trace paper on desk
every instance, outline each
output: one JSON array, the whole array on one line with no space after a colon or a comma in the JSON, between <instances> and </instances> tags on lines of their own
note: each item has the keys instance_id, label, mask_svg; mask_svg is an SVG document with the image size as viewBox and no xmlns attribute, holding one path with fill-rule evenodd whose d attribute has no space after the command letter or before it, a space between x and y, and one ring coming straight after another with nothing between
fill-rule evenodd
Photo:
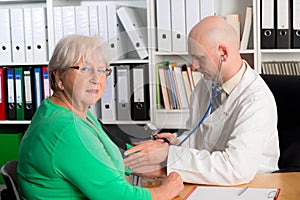
<instances>
[{"instance_id":1,"label":"paper on desk","mask_svg":"<svg viewBox=\"0 0 300 200\"><path fill-rule=\"evenodd\" d=\"M187 195L185 199L188 200L221 200L219 199L229 200L276 200L278 196L280 190L276 188L271 189L261 188L247 188L245 191L245 188L239 188L219 187L215 187L200 186L196 187Z\"/></svg>"}]
</instances>

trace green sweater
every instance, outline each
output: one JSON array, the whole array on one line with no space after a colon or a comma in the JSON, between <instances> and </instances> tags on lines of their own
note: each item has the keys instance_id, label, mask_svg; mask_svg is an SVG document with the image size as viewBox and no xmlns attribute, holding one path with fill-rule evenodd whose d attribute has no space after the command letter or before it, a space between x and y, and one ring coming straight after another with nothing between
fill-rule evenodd
<instances>
[{"instance_id":1,"label":"green sweater","mask_svg":"<svg viewBox=\"0 0 300 200\"><path fill-rule=\"evenodd\" d=\"M124 173L125 169L123 162L122 156L118 148L103 131L101 126L88 110L87 118L94 123L97 129L70 111L51 102L48 97L40 106L33 118L30 125L23 138L20 145L18 171L19 191L22 198L31 200L36 199L107 199L111 200L118 199L126 200L143 199L151 199L151 194L147 189L133 186L126 181Z\"/></svg>"}]
</instances>

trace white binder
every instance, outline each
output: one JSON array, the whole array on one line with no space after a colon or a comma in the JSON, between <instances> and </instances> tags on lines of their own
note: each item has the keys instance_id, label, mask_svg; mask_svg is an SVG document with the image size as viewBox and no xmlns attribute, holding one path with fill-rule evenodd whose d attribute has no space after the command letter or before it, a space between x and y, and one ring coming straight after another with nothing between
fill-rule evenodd
<instances>
[{"instance_id":1,"label":"white binder","mask_svg":"<svg viewBox=\"0 0 300 200\"><path fill-rule=\"evenodd\" d=\"M31 8L25 8L23 9L24 19L24 30L25 44L25 48L26 62L33 62L34 60L33 43L33 38L32 21L32 13Z\"/></svg>"},{"instance_id":2,"label":"white binder","mask_svg":"<svg viewBox=\"0 0 300 200\"><path fill-rule=\"evenodd\" d=\"M200 4L201 9L200 14L201 12L201 19L205 18L205 17L214 15L214 1L210 0L201 0L201 6Z\"/></svg>"},{"instance_id":3,"label":"white binder","mask_svg":"<svg viewBox=\"0 0 300 200\"><path fill-rule=\"evenodd\" d=\"M107 14L107 5L103 4L99 4L101 5L98 5L98 17L99 35L102 40L106 42L108 42L108 24L106 23L108 23L107 19L108 21Z\"/></svg>"},{"instance_id":4,"label":"white binder","mask_svg":"<svg viewBox=\"0 0 300 200\"><path fill-rule=\"evenodd\" d=\"M116 66L116 89L117 115L117 119L120 120L131 120L131 116L130 97L130 70L130 66L128 65L118 65L120 66Z\"/></svg>"},{"instance_id":5,"label":"white binder","mask_svg":"<svg viewBox=\"0 0 300 200\"><path fill-rule=\"evenodd\" d=\"M63 8L63 34L64 36L74 34L76 33L75 13L75 9L74 6L66 6L64 7Z\"/></svg>"},{"instance_id":6,"label":"white binder","mask_svg":"<svg viewBox=\"0 0 300 200\"><path fill-rule=\"evenodd\" d=\"M188 38L189 33L194 26L200 21L200 1L198 0L187 0L185 9L186 8L185 12L186 16L186 34Z\"/></svg>"},{"instance_id":7,"label":"white binder","mask_svg":"<svg viewBox=\"0 0 300 200\"><path fill-rule=\"evenodd\" d=\"M117 10L117 12L118 16L126 31L136 51L141 59L148 57L147 44L147 29L143 24L141 20L134 9L132 8L126 7L122 7Z\"/></svg>"},{"instance_id":8,"label":"white binder","mask_svg":"<svg viewBox=\"0 0 300 200\"><path fill-rule=\"evenodd\" d=\"M163 0L157 0L156 3L157 18L156 16L157 24L157 41L158 51L167 52L171 52L172 50L172 43L171 24L171 7L170 0L166 0L162 1Z\"/></svg>"},{"instance_id":9,"label":"white binder","mask_svg":"<svg viewBox=\"0 0 300 200\"><path fill-rule=\"evenodd\" d=\"M23 13L23 9L21 8L14 8L10 10L11 28L12 51L12 53L13 62L25 62L25 52L24 33L24 28Z\"/></svg>"},{"instance_id":10,"label":"white binder","mask_svg":"<svg viewBox=\"0 0 300 200\"><path fill-rule=\"evenodd\" d=\"M89 19L88 6L75 6L75 9L76 33L80 35L84 35L89 36Z\"/></svg>"},{"instance_id":11,"label":"white binder","mask_svg":"<svg viewBox=\"0 0 300 200\"><path fill-rule=\"evenodd\" d=\"M186 40L187 42L186 31L186 23L185 12L185 0L171 0L171 10L172 38L172 51L179 52L186 52L187 50L187 45Z\"/></svg>"},{"instance_id":12,"label":"white binder","mask_svg":"<svg viewBox=\"0 0 300 200\"><path fill-rule=\"evenodd\" d=\"M117 12L116 14L117 7L116 5L112 3L107 5L107 20L109 23L108 30L108 34L109 40L108 38L109 43L110 53L112 61L115 61L124 58L127 52L124 39L126 35L126 33L122 33L121 28L120 22L117 17Z\"/></svg>"},{"instance_id":13,"label":"white binder","mask_svg":"<svg viewBox=\"0 0 300 200\"><path fill-rule=\"evenodd\" d=\"M62 7L54 7L53 9L54 25L54 37L55 43L56 45L61 38L62 38L64 33L63 32L63 18Z\"/></svg>"},{"instance_id":14,"label":"white binder","mask_svg":"<svg viewBox=\"0 0 300 200\"><path fill-rule=\"evenodd\" d=\"M94 5L90 5L89 7L88 5L89 19L89 32L90 36L97 36L99 35L98 18L98 7Z\"/></svg>"},{"instance_id":15,"label":"white binder","mask_svg":"<svg viewBox=\"0 0 300 200\"><path fill-rule=\"evenodd\" d=\"M9 9L1 9L0 12L0 36L1 34L0 41L0 63L8 63L12 62L11 45L10 25L10 18Z\"/></svg>"},{"instance_id":16,"label":"white binder","mask_svg":"<svg viewBox=\"0 0 300 200\"><path fill-rule=\"evenodd\" d=\"M102 96L101 101L101 114L102 122L104 123L111 122L115 122L116 120L116 107L115 96L115 92L114 81L115 83L114 77L115 71L114 67L111 67L112 71L111 75L106 78L106 87Z\"/></svg>"},{"instance_id":17,"label":"white binder","mask_svg":"<svg viewBox=\"0 0 300 200\"><path fill-rule=\"evenodd\" d=\"M47 35L46 24L46 9L43 7L36 7L32 8L32 16L33 22L32 20L33 26L33 36L34 52L34 56L35 62L45 62L49 59L47 57L48 53L47 42L46 43L47 38L46 33Z\"/></svg>"}]
</instances>

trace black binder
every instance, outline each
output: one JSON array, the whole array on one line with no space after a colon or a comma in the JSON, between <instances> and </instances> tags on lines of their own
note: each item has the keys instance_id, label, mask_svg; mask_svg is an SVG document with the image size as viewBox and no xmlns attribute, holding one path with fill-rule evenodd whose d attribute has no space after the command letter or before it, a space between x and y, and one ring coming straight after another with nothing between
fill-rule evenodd
<instances>
[{"instance_id":1,"label":"black binder","mask_svg":"<svg viewBox=\"0 0 300 200\"><path fill-rule=\"evenodd\" d=\"M277 11L276 36L276 47L279 49L287 49L291 48L291 19L290 21L291 13L290 4L289 0L277 0L276 11Z\"/></svg>"},{"instance_id":2,"label":"black binder","mask_svg":"<svg viewBox=\"0 0 300 200\"><path fill-rule=\"evenodd\" d=\"M16 104L15 87L15 76L14 69L12 68L7 68L6 71L7 89L7 119L10 120L16 120Z\"/></svg>"},{"instance_id":3,"label":"black binder","mask_svg":"<svg viewBox=\"0 0 300 200\"><path fill-rule=\"evenodd\" d=\"M30 68L24 68L24 82L25 100L25 109L24 113L25 117L25 120L31 120L35 111L34 100L35 99L34 96L35 95L34 90L35 92L33 81L33 71L32 67L28 67Z\"/></svg>"},{"instance_id":4,"label":"black binder","mask_svg":"<svg viewBox=\"0 0 300 200\"><path fill-rule=\"evenodd\" d=\"M292 40L291 44L294 49L300 48L300 25L299 27L300 21L300 15L299 11L300 7L300 0L292 0L292 6L291 4L292 10L292 34L291 38Z\"/></svg>"},{"instance_id":5,"label":"black binder","mask_svg":"<svg viewBox=\"0 0 300 200\"><path fill-rule=\"evenodd\" d=\"M261 47L263 49L271 49L275 48L276 44L276 35L275 28L276 16L275 1L277 0L261 0Z\"/></svg>"},{"instance_id":6,"label":"black binder","mask_svg":"<svg viewBox=\"0 0 300 200\"><path fill-rule=\"evenodd\" d=\"M144 65L140 65L132 66L131 73L131 90L132 92L130 100L131 104L131 119L134 120L148 120L150 119L149 112L150 105L148 75L148 65L146 64L142 64Z\"/></svg>"}]
</instances>

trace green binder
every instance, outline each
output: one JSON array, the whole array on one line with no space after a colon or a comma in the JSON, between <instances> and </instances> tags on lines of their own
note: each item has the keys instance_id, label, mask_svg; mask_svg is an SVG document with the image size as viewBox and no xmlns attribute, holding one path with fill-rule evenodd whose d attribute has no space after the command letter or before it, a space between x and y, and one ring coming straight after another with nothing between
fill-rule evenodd
<instances>
[{"instance_id":1,"label":"green binder","mask_svg":"<svg viewBox=\"0 0 300 200\"><path fill-rule=\"evenodd\" d=\"M16 116L17 120L24 120L24 104L25 106L24 99L24 83L23 68L21 67L17 67L19 68L15 68L15 82L16 100Z\"/></svg>"}]
</instances>

